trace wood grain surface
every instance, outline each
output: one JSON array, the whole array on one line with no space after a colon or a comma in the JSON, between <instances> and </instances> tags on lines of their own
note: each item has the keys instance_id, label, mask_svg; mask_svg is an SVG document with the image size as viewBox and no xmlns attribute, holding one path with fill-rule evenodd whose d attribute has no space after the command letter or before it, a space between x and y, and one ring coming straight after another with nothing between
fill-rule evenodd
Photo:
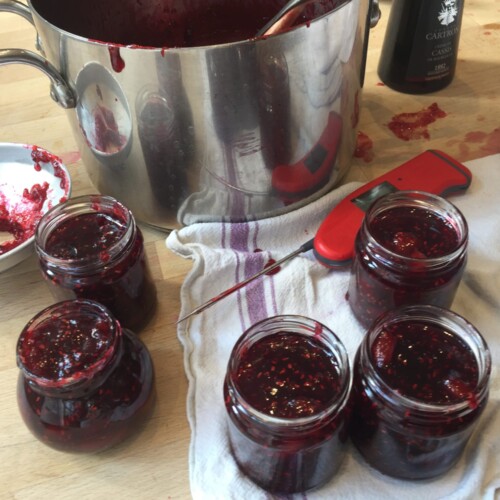
<instances>
[{"instance_id":1,"label":"wood grain surface","mask_svg":"<svg viewBox=\"0 0 500 500\"><path fill-rule=\"evenodd\" d=\"M158 402L153 416L144 430L134 438L107 452L90 456L63 454L44 446L32 436L22 422L16 403L16 382L18 374L15 359L15 345L22 328L31 317L53 301L43 282L34 256L0 275L0 499L35 499L181 499L190 498L188 463L190 432L185 410L187 386L181 349L173 323L178 316L180 287L191 264L175 256L166 249L164 233L144 228L147 254L159 291L160 308L152 323L141 335L151 352L157 375ZM354 158L347 180L370 180L428 148L442 149L459 160L464 161L500 152L500 0L466 0L456 77L450 87L434 94L417 96L397 93L380 84L376 71L391 1L381 0L382 19L371 32L359 130L373 141L373 148L362 158ZM36 144L62 157L71 172L74 195L95 192L81 161L64 111L50 99L48 79L35 69L20 65L0 66L0 142L16 142ZM397 138L387 126L393 116L405 112L418 112L435 102L448 115L428 126L429 137L406 141ZM33 27L23 19L8 13L0 13L0 48L22 48L34 50L35 33Z\"/></svg>"}]
</instances>

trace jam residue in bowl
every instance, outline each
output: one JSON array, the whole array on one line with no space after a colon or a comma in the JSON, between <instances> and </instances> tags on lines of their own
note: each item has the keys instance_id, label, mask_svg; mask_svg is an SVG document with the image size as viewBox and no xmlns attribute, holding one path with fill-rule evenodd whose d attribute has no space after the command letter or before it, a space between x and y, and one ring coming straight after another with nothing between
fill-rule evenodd
<instances>
[{"instance_id":1,"label":"jam residue in bowl","mask_svg":"<svg viewBox=\"0 0 500 500\"><path fill-rule=\"evenodd\" d=\"M152 361L146 348L133 332L121 327L105 307L95 302L86 300L74 300L57 303L43 310L28 323L20 335L17 346L17 360L20 371L18 382L18 402L22 417L28 428L39 440L58 450L72 452L95 452L104 450L120 442L136 431L150 414L154 400L154 378Z\"/></svg>"},{"instance_id":2,"label":"jam residue in bowl","mask_svg":"<svg viewBox=\"0 0 500 500\"><path fill-rule=\"evenodd\" d=\"M46 150L34 145L11 143L1 143L0 148L0 272L9 269L27 258L33 253L34 243L34 235L38 224L44 213L57 204L65 201L70 194L71 184L69 174L61 159Z\"/></svg>"},{"instance_id":3,"label":"jam residue in bowl","mask_svg":"<svg viewBox=\"0 0 500 500\"><path fill-rule=\"evenodd\" d=\"M352 440L369 464L386 474L405 479L426 479L443 474L458 460L487 402L491 360L487 345L477 330L461 317L446 309L416 305L389 312L377 320L364 339L356 356L352 397L353 409L350 430Z\"/></svg>"},{"instance_id":4,"label":"jam residue in bowl","mask_svg":"<svg viewBox=\"0 0 500 500\"><path fill-rule=\"evenodd\" d=\"M350 385L350 371L346 352L337 337L323 325L300 316L277 316L258 323L245 332L234 347L229 363L224 388L229 434L232 452L239 467L249 478L266 490L281 493L290 493L308 490L320 486L330 479L341 463L347 435L347 402Z\"/></svg>"}]
</instances>

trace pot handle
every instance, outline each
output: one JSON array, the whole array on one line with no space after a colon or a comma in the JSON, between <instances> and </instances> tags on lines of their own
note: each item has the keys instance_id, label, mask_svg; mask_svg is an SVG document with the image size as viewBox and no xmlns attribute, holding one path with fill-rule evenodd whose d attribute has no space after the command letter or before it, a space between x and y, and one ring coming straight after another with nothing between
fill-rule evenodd
<instances>
[{"instance_id":1,"label":"pot handle","mask_svg":"<svg viewBox=\"0 0 500 500\"><path fill-rule=\"evenodd\" d=\"M74 108L76 104L75 94L55 67L45 58L33 52L22 49L0 49L0 65L11 64L17 63L30 65L40 70L47 75L51 82L51 97L62 107L66 109ZM34 25L33 18L29 7L17 0L0 0L0 12L7 12L19 15Z\"/></svg>"},{"instance_id":2,"label":"pot handle","mask_svg":"<svg viewBox=\"0 0 500 500\"><path fill-rule=\"evenodd\" d=\"M379 0L373 0L371 4L370 11L370 18L369 16L370 24L370 28L372 28L376 26L381 17L381 11L379 5Z\"/></svg>"}]
</instances>

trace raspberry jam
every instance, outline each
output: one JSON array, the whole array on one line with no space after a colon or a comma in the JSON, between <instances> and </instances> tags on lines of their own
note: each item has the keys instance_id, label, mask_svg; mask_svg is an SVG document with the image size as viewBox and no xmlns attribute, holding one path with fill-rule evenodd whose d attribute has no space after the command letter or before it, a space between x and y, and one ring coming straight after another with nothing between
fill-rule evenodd
<instances>
[{"instance_id":1,"label":"raspberry jam","mask_svg":"<svg viewBox=\"0 0 500 500\"><path fill-rule=\"evenodd\" d=\"M124 327L137 331L143 328L153 315L156 308L156 290L145 257L142 233L136 225L131 212L113 198L99 195L75 197L53 208L43 216L36 231L35 244L42 272L53 294L57 300L84 298L98 301L107 307Z\"/></svg>"},{"instance_id":2,"label":"raspberry jam","mask_svg":"<svg viewBox=\"0 0 500 500\"><path fill-rule=\"evenodd\" d=\"M351 439L369 464L385 474L404 479L423 479L438 476L449 470L460 457L488 400L491 359L488 347L479 332L466 320L449 310L433 306L417 305L402 308L382 315L374 324L360 345L355 359L350 430Z\"/></svg>"},{"instance_id":3,"label":"raspberry jam","mask_svg":"<svg viewBox=\"0 0 500 500\"><path fill-rule=\"evenodd\" d=\"M363 325L368 326L382 313L401 306L413 304L429 304L447 308L451 306L465 268L468 237L468 228L464 217L456 207L443 198L429 193L413 191L399 191L378 199L369 208L356 238L355 251L347 297L354 314Z\"/></svg>"},{"instance_id":4,"label":"raspberry jam","mask_svg":"<svg viewBox=\"0 0 500 500\"><path fill-rule=\"evenodd\" d=\"M105 307L94 301L78 299L58 303L43 310L28 323L20 335L17 346L17 362L21 371L18 381L18 403L23 420L32 433L41 441L58 450L70 452L99 452L122 441L137 430L149 416L154 402L154 377L152 361L144 344L130 331L122 328Z\"/></svg>"},{"instance_id":5,"label":"raspberry jam","mask_svg":"<svg viewBox=\"0 0 500 500\"><path fill-rule=\"evenodd\" d=\"M255 324L242 335L233 349L228 366L224 387L224 394L227 413L229 438L233 455L241 470L254 482L268 491L285 494L309 490L327 482L337 470L341 462L347 435L347 403L350 386L350 372L347 354L340 340L326 327L315 321L298 316L276 316Z\"/></svg>"}]
</instances>

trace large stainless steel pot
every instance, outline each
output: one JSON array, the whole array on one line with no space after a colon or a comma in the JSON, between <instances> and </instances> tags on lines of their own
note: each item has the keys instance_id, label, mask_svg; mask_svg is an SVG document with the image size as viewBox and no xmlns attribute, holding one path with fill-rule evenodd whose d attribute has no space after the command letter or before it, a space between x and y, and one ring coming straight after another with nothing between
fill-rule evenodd
<instances>
[{"instance_id":1,"label":"large stainless steel pot","mask_svg":"<svg viewBox=\"0 0 500 500\"><path fill-rule=\"evenodd\" d=\"M73 33L71 22L59 21L72 16L50 11L47 0L28 0L28 5L12 0L0 0L0 10L18 13L34 24L37 31L37 47L42 54L13 49L0 50L0 64L16 62L35 65L51 78L51 96L65 108L85 165L97 189L119 199L131 209L139 220L161 228L172 228L199 221L240 221L276 215L299 207L322 195L338 183L349 168L354 149L369 30L379 20L378 0L347 0L330 10L313 12L314 20L284 33L266 38L206 46L171 48L118 45L110 28L110 39ZM120 17L120 23L134 23L157 19L165 0L151 0L146 4L138 0L124 0L117 5L128 14ZM106 2L102 0L98 11L92 14L102 20L103 26L115 26L111 20L116 13L106 11ZM71 11L78 2L61 2ZM277 12L286 0L275 0ZM318 0L317 10L326 0Z\"/></svg>"}]
</instances>

